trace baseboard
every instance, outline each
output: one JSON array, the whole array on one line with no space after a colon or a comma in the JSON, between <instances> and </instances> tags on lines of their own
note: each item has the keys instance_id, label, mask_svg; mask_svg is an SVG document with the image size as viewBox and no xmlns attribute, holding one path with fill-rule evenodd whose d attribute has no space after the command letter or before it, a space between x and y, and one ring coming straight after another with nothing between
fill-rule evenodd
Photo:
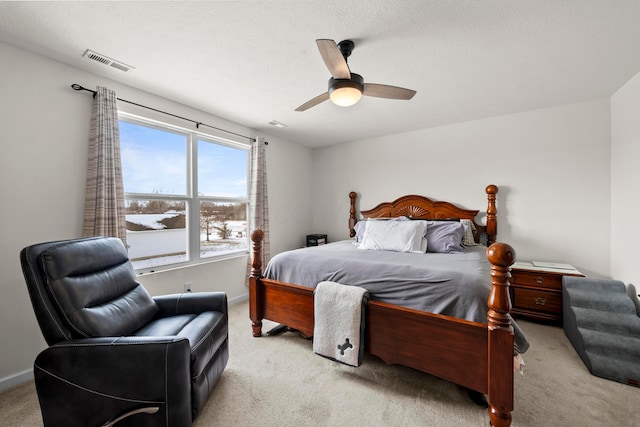
<instances>
[{"instance_id":1,"label":"baseboard","mask_svg":"<svg viewBox=\"0 0 640 427\"><path fill-rule=\"evenodd\" d=\"M0 392L8 389L14 386L28 381L33 379L33 371L34 370L30 369L25 371L11 375L7 377L0 379Z\"/></svg>"},{"instance_id":2,"label":"baseboard","mask_svg":"<svg viewBox=\"0 0 640 427\"><path fill-rule=\"evenodd\" d=\"M244 302L248 300L249 296L248 294L245 294L243 295L229 299L228 303L229 305L233 305L238 304Z\"/></svg>"}]
</instances>

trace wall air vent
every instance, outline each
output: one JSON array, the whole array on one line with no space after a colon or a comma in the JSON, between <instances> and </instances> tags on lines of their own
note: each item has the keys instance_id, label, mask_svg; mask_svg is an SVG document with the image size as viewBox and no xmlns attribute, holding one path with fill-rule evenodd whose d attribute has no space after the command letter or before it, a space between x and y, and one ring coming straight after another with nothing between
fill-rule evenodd
<instances>
[{"instance_id":1,"label":"wall air vent","mask_svg":"<svg viewBox=\"0 0 640 427\"><path fill-rule=\"evenodd\" d=\"M101 63L117 69L126 72L136 68L131 66L115 60L106 56L91 50L87 50L83 56L87 58Z\"/></svg>"}]
</instances>

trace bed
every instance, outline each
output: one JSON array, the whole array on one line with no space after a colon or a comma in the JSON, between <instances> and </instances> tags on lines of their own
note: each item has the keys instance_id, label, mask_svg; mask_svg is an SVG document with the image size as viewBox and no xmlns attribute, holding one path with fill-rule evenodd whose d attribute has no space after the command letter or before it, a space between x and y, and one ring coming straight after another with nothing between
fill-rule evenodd
<instances>
[{"instance_id":1,"label":"bed","mask_svg":"<svg viewBox=\"0 0 640 427\"><path fill-rule=\"evenodd\" d=\"M466 220L476 230L471 236L476 243L484 243L488 248L482 249L488 261L486 273L487 301L485 309L486 321L466 319L391 303L374 298L368 301L365 310L365 350L388 364L400 364L440 377L487 396L490 424L495 427L510 426L514 395L514 325L509 314L511 306L508 290L511 264L515 261L515 250L505 243L496 243L497 226L496 203L497 186L489 184L486 188L487 204L485 225L478 220L479 211L463 209L450 202L432 200L424 196L410 195L401 197L392 202L381 203L372 209L362 211L357 215L355 191L349 194L349 228L351 238L357 237L358 222L363 219L398 218L433 220ZM251 328L255 337L262 336L262 320L267 319L299 331L303 336L312 336L314 328L314 290L312 286L267 277L263 274L261 248L263 232L255 229L251 237L253 244L253 259L249 283ZM296 270L312 270L316 262L296 263ZM350 251L342 242L341 250Z\"/></svg>"}]
</instances>

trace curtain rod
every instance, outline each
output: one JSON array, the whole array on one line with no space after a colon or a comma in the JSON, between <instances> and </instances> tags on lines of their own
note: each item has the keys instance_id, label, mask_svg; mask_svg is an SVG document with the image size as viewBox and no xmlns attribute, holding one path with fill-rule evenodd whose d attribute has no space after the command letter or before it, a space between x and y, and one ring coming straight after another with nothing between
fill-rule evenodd
<instances>
[{"instance_id":1,"label":"curtain rod","mask_svg":"<svg viewBox=\"0 0 640 427\"><path fill-rule=\"evenodd\" d=\"M190 119L170 113L150 107L126 100L119 98L115 98L119 101L127 103L157 112L177 118L197 124L195 125L198 130L200 126L204 126L234 135L251 140L253 143L256 139L230 131ZM94 98L97 92L97 91L85 88L78 84L72 84L70 87L77 91L87 91L93 93ZM265 145L269 145L267 141L264 141Z\"/></svg>"}]
</instances>

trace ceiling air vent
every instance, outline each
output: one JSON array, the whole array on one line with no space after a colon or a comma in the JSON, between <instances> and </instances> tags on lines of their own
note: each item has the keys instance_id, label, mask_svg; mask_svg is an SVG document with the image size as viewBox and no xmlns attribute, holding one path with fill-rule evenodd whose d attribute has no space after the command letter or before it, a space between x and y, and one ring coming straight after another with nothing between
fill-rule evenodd
<instances>
[{"instance_id":1,"label":"ceiling air vent","mask_svg":"<svg viewBox=\"0 0 640 427\"><path fill-rule=\"evenodd\" d=\"M275 120L271 120L273 121L267 122L271 125L280 128L284 128L288 127L288 126L282 123Z\"/></svg>"},{"instance_id":2,"label":"ceiling air vent","mask_svg":"<svg viewBox=\"0 0 640 427\"><path fill-rule=\"evenodd\" d=\"M90 50L87 50L83 56L93 60L117 69L126 72L136 68L120 62L106 56Z\"/></svg>"}]
</instances>

